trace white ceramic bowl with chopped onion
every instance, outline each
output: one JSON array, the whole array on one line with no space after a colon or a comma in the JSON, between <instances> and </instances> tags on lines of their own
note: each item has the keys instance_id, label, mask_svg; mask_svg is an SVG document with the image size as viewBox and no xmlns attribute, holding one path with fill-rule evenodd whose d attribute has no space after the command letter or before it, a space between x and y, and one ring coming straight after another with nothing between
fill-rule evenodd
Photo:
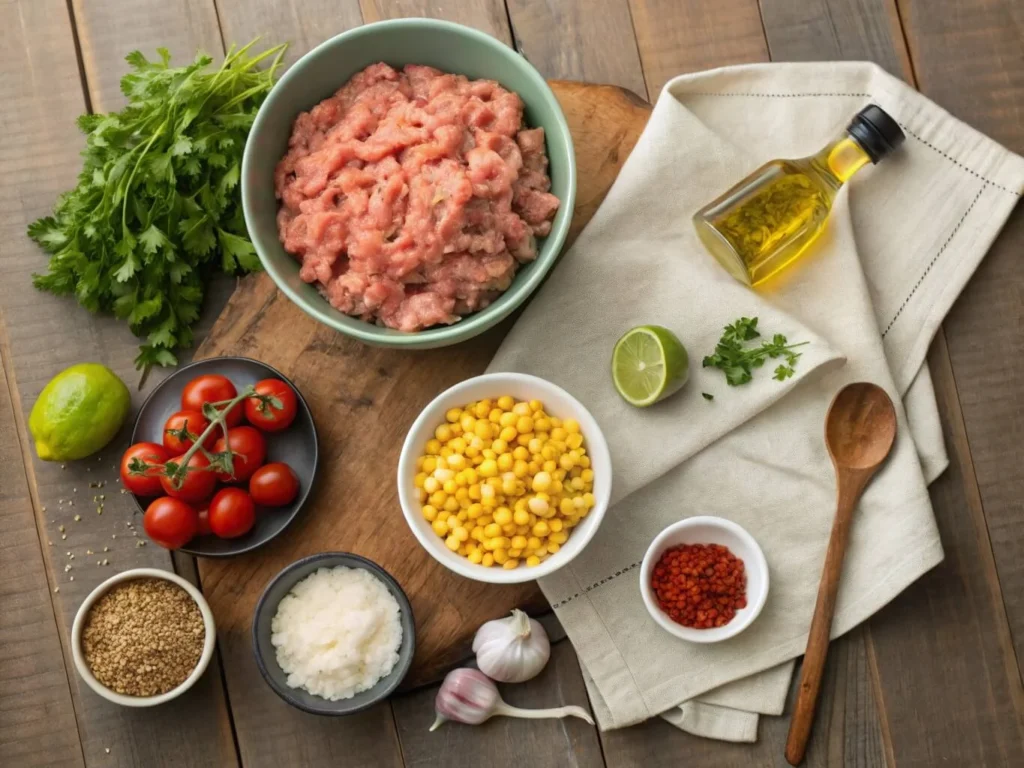
<instances>
[{"instance_id":1,"label":"white ceramic bowl with chopped onion","mask_svg":"<svg viewBox=\"0 0 1024 768\"><path fill-rule=\"evenodd\" d=\"M440 394L422 411L408 432L401 451L397 477L400 502L406 520L416 538L428 553L447 568L465 577L487 583L506 584L527 582L552 574L573 560L593 538L607 510L611 491L612 467L608 446L600 427L587 409L567 391L544 379L522 373L491 373L465 380ZM444 540L433 531L429 522L424 518L414 483L417 459L423 454L427 441L433 438L436 427L446 422L445 414L450 409L485 398L495 399L506 394L518 400L540 400L548 415L562 419L576 419L594 472L593 491L595 503L586 516L572 531L560 549L538 565L530 568L523 563L508 571L498 566L488 567L472 563L466 558L448 549Z\"/></svg>"},{"instance_id":2,"label":"white ceramic bowl with chopped onion","mask_svg":"<svg viewBox=\"0 0 1024 768\"><path fill-rule=\"evenodd\" d=\"M177 574L153 568L140 568L126 571L115 575L98 585L83 601L74 619L71 638L73 659L78 673L88 686L100 696L116 704L129 707L148 707L158 705L176 698L191 688L206 670L214 652L216 641L216 629L212 612L206 600L196 587ZM176 687L162 694L144 697L120 694L104 686L93 674L85 658L82 646L82 637L86 617L94 604L116 585L130 581L149 578L168 581L182 588L198 606L203 619L205 633L203 650L196 666L188 677Z\"/></svg>"}]
</instances>

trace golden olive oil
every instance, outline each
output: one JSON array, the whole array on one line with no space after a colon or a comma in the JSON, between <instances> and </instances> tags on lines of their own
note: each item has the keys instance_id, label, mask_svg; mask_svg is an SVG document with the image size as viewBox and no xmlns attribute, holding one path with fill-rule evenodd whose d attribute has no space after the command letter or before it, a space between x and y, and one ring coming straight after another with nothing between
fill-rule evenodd
<instances>
[{"instance_id":1,"label":"golden olive oil","mask_svg":"<svg viewBox=\"0 0 1024 768\"><path fill-rule=\"evenodd\" d=\"M876 105L870 105L855 116L844 135L808 158L771 160L696 213L694 223L700 239L716 259L737 279L752 286L763 282L799 258L823 231L837 192L857 171L869 162L876 163L900 144L904 137L896 121Z\"/></svg>"}]
</instances>

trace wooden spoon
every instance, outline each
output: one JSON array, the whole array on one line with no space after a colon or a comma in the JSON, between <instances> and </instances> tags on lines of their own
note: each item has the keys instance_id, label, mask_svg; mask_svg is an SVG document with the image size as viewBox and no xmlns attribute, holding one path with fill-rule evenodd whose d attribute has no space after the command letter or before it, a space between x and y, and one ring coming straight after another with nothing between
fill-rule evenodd
<instances>
[{"instance_id":1,"label":"wooden spoon","mask_svg":"<svg viewBox=\"0 0 1024 768\"><path fill-rule=\"evenodd\" d=\"M785 755L788 762L795 767L803 761L812 726L828 649L830 632L844 557L855 507L862 492L889 454L895 439L897 418L892 402L883 389L871 383L855 383L845 386L834 398L826 418L825 439L837 476L837 509L828 547L801 673L797 699L788 736Z\"/></svg>"}]
</instances>

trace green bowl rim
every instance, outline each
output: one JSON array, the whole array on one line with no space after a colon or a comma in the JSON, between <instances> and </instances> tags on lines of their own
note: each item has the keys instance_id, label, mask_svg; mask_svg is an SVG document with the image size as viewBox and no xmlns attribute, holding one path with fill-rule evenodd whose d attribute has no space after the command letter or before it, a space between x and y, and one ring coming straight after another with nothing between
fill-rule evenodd
<instances>
[{"instance_id":1,"label":"green bowl rim","mask_svg":"<svg viewBox=\"0 0 1024 768\"><path fill-rule=\"evenodd\" d=\"M522 54L486 33L461 24L429 18L403 18L364 24L329 38L299 58L278 80L261 106L250 130L250 138L259 132L280 93L290 87L293 80L300 77L305 64L342 41L377 32L382 28L415 27L450 31L468 36L503 57L519 57L526 76L539 88L542 95L550 100L556 122L561 131L568 159L568 195L560 204L570 212L560 228L555 229L545 238L541 253L532 264L534 268L521 284L504 292L500 298L509 297L500 307L497 302L450 325L401 334L384 334L378 326L353 317L359 326L344 326L322 309L312 305L288 284L288 276L284 275L265 257L256 238L250 236L264 269L283 293L309 315L339 332L376 345L398 347L442 346L461 342L482 333L508 316L529 297L553 266L567 237L575 205L577 173L574 145L567 121L558 101L546 80ZM242 174L242 193L243 213L247 224L252 215L247 168L254 161L255 143L248 139L243 153Z\"/></svg>"}]
</instances>

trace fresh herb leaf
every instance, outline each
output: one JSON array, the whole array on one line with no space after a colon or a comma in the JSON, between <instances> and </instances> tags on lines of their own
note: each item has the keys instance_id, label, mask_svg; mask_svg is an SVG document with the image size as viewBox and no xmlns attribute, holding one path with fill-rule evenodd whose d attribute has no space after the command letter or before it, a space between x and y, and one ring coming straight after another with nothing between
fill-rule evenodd
<instances>
[{"instance_id":1,"label":"fresh herb leaf","mask_svg":"<svg viewBox=\"0 0 1024 768\"><path fill-rule=\"evenodd\" d=\"M726 326L713 354L706 356L703 360L703 367L713 367L722 370L729 386L739 386L753 379L753 369L763 366L767 359L783 358L786 362L776 367L773 378L781 382L794 375L794 366L801 355L793 349L809 343L803 342L790 345L784 335L775 333L770 341L765 341L755 347L743 344L761 337L757 328L758 318L743 317ZM705 399L713 399L705 393Z\"/></svg>"},{"instance_id":2,"label":"fresh herb leaf","mask_svg":"<svg viewBox=\"0 0 1024 768\"><path fill-rule=\"evenodd\" d=\"M52 215L31 223L27 234L50 255L47 273L32 276L36 288L61 295L73 294L88 310L110 312L125 320L143 342L136 366L175 365L175 351L192 345L192 325L198 318L207 280L217 271L233 273L257 270L260 266L241 215L239 180L243 146L257 111L273 84L285 46L251 54L255 40L240 48L232 48L219 68L211 68L212 59L201 54L185 67L171 68L168 50L158 48L155 61L135 50L125 58L131 69L120 85L130 103L118 113L81 115L76 124L86 135L83 167L75 188L58 198Z\"/></svg>"},{"instance_id":3,"label":"fresh herb leaf","mask_svg":"<svg viewBox=\"0 0 1024 768\"><path fill-rule=\"evenodd\" d=\"M715 396L711 394L706 392L701 392L702 396L705 400L709 401L713 401Z\"/></svg>"}]
</instances>

